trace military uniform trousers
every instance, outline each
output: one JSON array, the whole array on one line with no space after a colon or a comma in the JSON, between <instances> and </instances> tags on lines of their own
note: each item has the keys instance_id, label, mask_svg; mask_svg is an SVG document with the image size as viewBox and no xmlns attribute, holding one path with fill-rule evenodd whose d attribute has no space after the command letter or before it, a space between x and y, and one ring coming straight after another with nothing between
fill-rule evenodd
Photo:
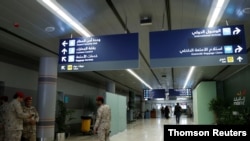
<instances>
[{"instance_id":1,"label":"military uniform trousers","mask_svg":"<svg viewBox=\"0 0 250 141\"><path fill-rule=\"evenodd\" d=\"M32 132L24 133L23 134L22 136L25 141L36 141L36 131Z\"/></svg>"},{"instance_id":2,"label":"military uniform trousers","mask_svg":"<svg viewBox=\"0 0 250 141\"><path fill-rule=\"evenodd\" d=\"M5 134L4 141L20 141L21 140L22 130L8 130L4 132L6 133Z\"/></svg>"}]
</instances>

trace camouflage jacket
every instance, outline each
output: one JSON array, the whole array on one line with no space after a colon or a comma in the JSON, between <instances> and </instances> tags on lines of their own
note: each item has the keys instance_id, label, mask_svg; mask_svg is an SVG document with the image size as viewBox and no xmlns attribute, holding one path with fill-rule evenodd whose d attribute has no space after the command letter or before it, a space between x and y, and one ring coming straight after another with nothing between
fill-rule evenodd
<instances>
[{"instance_id":1,"label":"camouflage jacket","mask_svg":"<svg viewBox=\"0 0 250 141\"><path fill-rule=\"evenodd\" d=\"M105 104L104 104L100 106L97 111L97 115L94 128L95 130L102 126L104 128L110 128L111 114L111 110L109 106Z\"/></svg>"},{"instance_id":2,"label":"camouflage jacket","mask_svg":"<svg viewBox=\"0 0 250 141\"><path fill-rule=\"evenodd\" d=\"M30 120L35 120L37 123L39 120L39 116L37 111L35 107L31 106L32 107L28 107L24 106L23 108L23 112L26 113L30 114L30 115L34 114L34 116L30 119L24 119L23 129L23 133L35 132L36 130L36 125L32 125L30 124Z\"/></svg>"},{"instance_id":3,"label":"camouflage jacket","mask_svg":"<svg viewBox=\"0 0 250 141\"><path fill-rule=\"evenodd\" d=\"M29 118L30 114L25 113L24 114L23 109L20 102L16 99L15 99L11 101L8 105L6 109L6 117L5 126L5 130L23 130L23 119Z\"/></svg>"},{"instance_id":4,"label":"camouflage jacket","mask_svg":"<svg viewBox=\"0 0 250 141\"><path fill-rule=\"evenodd\" d=\"M5 122L6 118L6 111L8 104L9 103L3 103L0 107L0 123L2 126Z\"/></svg>"}]
</instances>

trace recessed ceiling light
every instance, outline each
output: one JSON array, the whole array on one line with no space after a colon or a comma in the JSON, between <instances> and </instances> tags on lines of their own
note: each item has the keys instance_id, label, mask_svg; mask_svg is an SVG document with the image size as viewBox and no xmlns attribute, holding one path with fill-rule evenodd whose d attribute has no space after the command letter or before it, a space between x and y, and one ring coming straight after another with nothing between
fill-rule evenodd
<instances>
[{"instance_id":1,"label":"recessed ceiling light","mask_svg":"<svg viewBox=\"0 0 250 141\"><path fill-rule=\"evenodd\" d=\"M164 75L163 73L162 77L166 77L165 73Z\"/></svg>"},{"instance_id":2,"label":"recessed ceiling light","mask_svg":"<svg viewBox=\"0 0 250 141\"><path fill-rule=\"evenodd\" d=\"M55 31L55 27L49 26L51 27L46 27L45 30L47 32L51 32Z\"/></svg>"},{"instance_id":3,"label":"recessed ceiling light","mask_svg":"<svg viewBox=\"0 0 250 141\"><path fill-rule=\"evenodd\" d=\"M243 13L248 14L250 14L250 8L245 8L241 11L243 11Z\"/></svg>"}]
</instances>

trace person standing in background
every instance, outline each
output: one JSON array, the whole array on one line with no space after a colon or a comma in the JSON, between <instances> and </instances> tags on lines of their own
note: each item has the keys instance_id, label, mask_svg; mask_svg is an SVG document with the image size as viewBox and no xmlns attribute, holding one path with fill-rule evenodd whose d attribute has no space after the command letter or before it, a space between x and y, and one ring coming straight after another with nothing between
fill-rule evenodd
<instances>
[{"instance_id":1,"label":"person standing in background","mask_svg":"<svg viewBox=\"0 0 250 141\"><path fill-rule=\"evenodd\" d=\"M166 104L165 109L165 118L168 119L169 119L169 115L170 111L168 106Z\"/></svg>"},{"instance_id":2,"label":"person standing in background","mask_svg":"<svg viewBox=\"0 0 250 141\"><path fill-rule=\"evenodd\" d=\"M14 96L14 98L8 105L6 111L5 131L5 134L4 141L20 141L21 139L22 132L23 128L23 120L26 119L32 118L32 115L30 114L24 113L21 104L22 101L23 103L24 95L22 92L16 92Z\"/></svg>"},{"instance_id":3,"label":"person standing in background","mask_svg":"<svg viewBox=\"0 0 250 141\"><path fill-rule=\"evenodd\" d=\"M179 124L180 120L180 118L182 110L181 105L180 107L179 103L177 103L174 110L174 113L176 117L176 123Z\"/></svg>"},{"instance_id":4,"label":"person standing in background","mask_svg":"<svg viewBox=\"0 0 250 141\"><path fill-rule=\"evenodd\" d=\"M169 108L170 112L170 116L171 118L174 114L174 110L173 106L171 106Z\"/></svg>"},{"instance_id":5,"label":"person standing in background","mask_svg":"<svg viewBox=\"0 0 250 141\"><path fill-rule=\"evenodd\" d=\"M98 133L98 140L101 141L109 141L110 126L111 118L111 110L109 106L105 104L104 103L104 98L100 96L99 96L96 98L96 102L99 107L97 111L97 115L96 120L94 127L94 134Z\"/></svg>"},{"instance_id":6,"label":"person standing in background","mask_svg":"<svg viewBox=\"0 0 250 141\"><path fill-rule=\"evenodd\" d=\"M187 117L191 118L192 116L192 111L190 106L188 104L187 107Z\"/></svg>"},{"instance_id":7,"label":"person standing in background","mask_svg":"<svg viewBox=\"0 0 250 141\"><path fill-rule=\"evenodd\" d=\"M165 109L163 105L161 108L161 114L163 118L165 116L164 112L165 114Z\"/></svg>"},{"instance_id":8,"label":"person standing in background","mask_svg":"<svg viewBox=\"0 0 250 141\"><path fill-rule=\"evenodd\" d=\"M4 141L5 132L4 129L5 120L6 116L5 117L6 113L6 109L8 105L8 97L6 96L2 96L0 99L0 141Z\"/></svg>"},{"instance_id":9,"label":"person standing in background","mask_svg":"<svg viewBox=\"0 0 250 141\"><path fill-rule=\"evenodd\" d=\"M32 97L26 97L24 101L25 103L25 105L23 107L23 112L28 114L35 115L32 118L28 119L24 119L23 128L23 132L22 136L25 141L36 141L36 124L39 120L39 116L37 111L35 107L33 106L32 105Z\"/></svg>"}]
</instances>

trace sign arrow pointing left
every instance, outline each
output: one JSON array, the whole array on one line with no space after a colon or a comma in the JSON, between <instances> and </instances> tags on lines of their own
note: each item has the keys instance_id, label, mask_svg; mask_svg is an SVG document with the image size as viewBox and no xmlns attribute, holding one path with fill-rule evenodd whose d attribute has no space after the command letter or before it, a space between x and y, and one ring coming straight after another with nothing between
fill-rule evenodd
<instances>
[{"instance_id":1,"label":"sign arrow pointing left","mask_svg":"<svg viewBox=\"0 0 250 141\"><path fill-rule=\"evenodd\" d=\"M67 43L69 42L64 41L63 40L62 44L64 47L69 44Z\"/></svg>"},{"instance_id":2,"label":"sign arrow pointing left","mask_svg":"<svg viewBox=\"0 0 250 141\"><path fill-rule=\"evenodd\" d=\"M68 57L65 56L61 58L62 63L63 62L67 62L66 58Z\"/></svg>"}]
</instances>

